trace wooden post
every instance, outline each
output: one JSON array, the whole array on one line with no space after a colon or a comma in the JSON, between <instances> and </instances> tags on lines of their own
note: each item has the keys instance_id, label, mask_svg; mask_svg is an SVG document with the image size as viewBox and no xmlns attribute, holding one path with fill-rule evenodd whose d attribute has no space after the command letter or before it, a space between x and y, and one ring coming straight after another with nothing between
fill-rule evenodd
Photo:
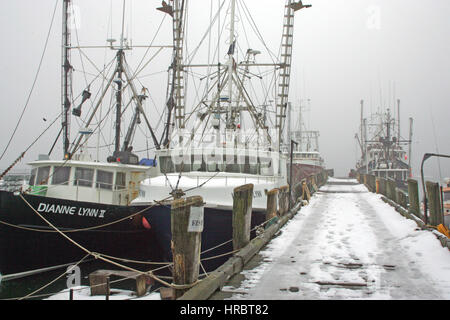
<instances>
[{"instance_id":1,"label":"wooden post","mask_svg":"<svg viewBox=\"0 0 450 320\"><path fill-rule=\"evenodd\" d=\"M419 199L418 188L418 184L417 180L412 179L408 179L408 189L409 207L408 211L416 216L420 218L422 218L421 211L420 213Z\"/></svg>"},{"instance_id":2,"label":"wooden post","mask_svg":"<svg viewBox=\"0 0 450 320\"><path fill-rule=\"evenodd\" d=\"M379 178L375 178L376 180L375 179L376 187L376 193L379 194L380 192L380 180Z\"/></svg>"},{"instance_id":3,"label":"wooden post","mask_svg":"<svg viewBox=\"0 0 450 320\"><path fill-rule=\"evenodd\" d=\"M396 190L396 184L395 180L389 179L387 179L386 182L386 195L388 198L389 199L397 203Z\"/></svg>"},{"instance_id":4,"label":"wooden post","mask_svg":"<svg viewBox=\"0 0 450 320\"><path fill-rule=\"evenodd\" d=\"M233 250L237 250L242 248L250 242L250 234L251 220L252 208L253 190L254 184L247 184L239 187L236 187L233 191L233 213L232 217L233 239Z\"/></svg>"},{"instance_id":5,"label":"wooden post","mask_svg":"<svg viewBox=\"0 0 450 320\"><path fill-rule=\"evenodd\" d=\"M174 265L173 270L173 282L177 285L187 285L195 283L198 279L199 274L201 243L201 234L203 230L203 199L199 196L195 196L184 199L177 199L172 202L171 211L172 252ZM181 297L187 289L175 289L175 298Z\"/></svg>"},{"instance_id":6,"label":"wooden post","mask_svg":"<svg viewBox=\"0 0 450 320\"><path fill-rule=\"evenodd\" d=\"M426 181L426 187L429 206L430 217L429 221L431 226L436 226L443 223L443 215L441 209L440 191L439 184L434 182Z\"/></svg>"},{"instance_id":7,"label":"wooden post","mask_svg":"<svg viewBox=\"0 0 450 320\"><path fill-rule=\"evenodd\" d=\"M277 216L277 203L278 193L278 189L273 189L271 190L266 192L267 198L267 200L266 221L267 221Z\"/></svg>"},{"instance_id":8,"label":"wooden post","mask_svg":"<svg viewBox=\"0 0 450 320\"><path fill-rule=\"evenodd\" d=\"M282 216L289 211L289 186L287 185L284 186L281 186L279 189L278 199L279 201L279 212L280 216Z\"/></svg>"},{"instance_id":9,"label":"wooden post","mask_svg":"<svg viewBox=\"0 0 450 320\"><path fill-rule=\"evenodd\" d=\"M377 178L373 175L369 175L370 185L370 190L373 192L377 192L376 179Z\"/></svg>"},{"instance_id":10,"label":"wooden post","mask_svg":"<svg viewBox=\"0 0 450 320\"><path fill-rule=\"evenodd\" d=\"M408 206L407 196L406 195L404 191L400 189L398 189L396 190L397 194L397 203L402 207L406 209Z\"/></svg>"},{"instance_id":11,"label":"wooden post","mask_svg":"<svg viewBox=\"0 0 450 320\"><path fill-rule=\"evenodd\" d=\"M387 180L385 178L381 178L379 179L380 183L380 193L385 196L387 196Z\"/></svg>"},{"instance_id":12,"label":"wooden post","mask_svg":"<svg viewBox=\"0 0 450 320\"><path fill-rule=\"evenodd\" d=\"M302 183L302 200L307 200L309 203L310 199L310 193L306 180L303 180Z\"/></svg>"}]
</instances>

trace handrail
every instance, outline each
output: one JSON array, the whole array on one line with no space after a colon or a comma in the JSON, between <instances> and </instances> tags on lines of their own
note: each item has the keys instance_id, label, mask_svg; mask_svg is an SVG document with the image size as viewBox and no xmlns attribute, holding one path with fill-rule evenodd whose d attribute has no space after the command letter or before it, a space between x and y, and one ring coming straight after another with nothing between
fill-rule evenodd
<instances>
[{"instance_id":1,"label":"handrail","mask_svg":"<svg viewBox=\"0 0 450 320\"><path fill-rule=\"evenodd\" d=\"M439 157L443 157L450 158L450 155L445 155L433 153L425 153L422 160L421 165L421 179L423 191L424 215L424 221L426 225L428 223L427 210L428 210L427 205L427 200L425 187L423 171L424 162L429 158L434 156Z\"/></svg>"}]
</instances>

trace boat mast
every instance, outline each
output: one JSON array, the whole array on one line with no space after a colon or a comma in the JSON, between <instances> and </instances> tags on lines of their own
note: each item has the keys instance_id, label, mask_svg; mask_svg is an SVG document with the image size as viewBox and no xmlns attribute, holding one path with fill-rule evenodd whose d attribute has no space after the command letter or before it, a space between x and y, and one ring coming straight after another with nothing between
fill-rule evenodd
<instances>
[{"instance_id":1,"label":"boat mast","mask_svg":"<svg viewBox=\"0 0 450 320\"><path fill-rule=\"evenodd\" d=\"M229 42L228 59L228 114L227 128L231 129L235 127L234 119L234 115L232 103L233 103L233 72L234 60L235 38L235 16L236 0L231 0L230 24Z\"/></svg>"},{"instance_id":2,"label":"boat mast","mask_svg":"<svg viewBox=\"0 0 450 320\"><path fill-rule=\"evenodd\" d=\"M63 143L63 150L65 159L70 159L69 148L70 144L69 139L69 122L70 118L69 115L69 111L71 106L70 99L71 87L72 67L70 63L70 49L71 45L70 30L68 24L70 12L69 11L71 0L63 0L63 11L62 15L63 19L62 34L62 96L61 100L62 106L62 121Z\"/></svg>"},{"instance_id":3,"label":"boat mast","mask_svg":"<svg viewBox=\"0 0 450 320\"><path fill-rule=\"evenodd\" d=\"M278 92L278 101L276 105L276 128L278 131L278 151L281 150L284 124L286 116L287 103L288 99L289 87L291 68L293 38L294 22L294 13L303 8L311 7L311 5L303 5L301 0L297 3L290 0L286 1L283 27L281 61L282 69L280 73Z\"/></svg>"},{"instance_id":4,"label":"boat mast","mask_svg":"<svg viewBox=\"0 0 450 320\"><path fill-rule=\"evenodd\" d=\"M397 136L397 140L399 143L401 138L400 131L400 99L397 99L397 103L398 117L397 115L398 119L397 118L398 122L398 129Z\"/></svg>"},{"instance_id":5,"label":"boat mast","mask_svg":"<svg viewBox=\"0 0 450 320\"><path fill-rule=\"evenodd\" d=\"M122 93L123 81L122 76L123 68L124 46L124 29L125 7L125 0L123 0L122 17L122 26L121 31L120 46L117 52L117 56L116 57L117 61L117 65L116 69L117 77L114 81L117 85L116 98L116 113L115 134L115 151L116 153L120 151L120 133L121 125L122 103Z\"/></svg>"},{"instance_id":6,"label":"boat mast","mask_svg":"<svg viewBox=\"0 0 450 320\"><path fill-rule=\"evenodd\" d=\"M173 0L173 13L174 47L175 52L173 69L175 81L172 84L175 95L174 104L175 102L175 119L179 130L185 128L185 116L184 93L184 72L182 64L183 60L183 53L184 33L182 16L184 9L184 0L180 4L180 0Z\"/></svg>"}]
</instances>

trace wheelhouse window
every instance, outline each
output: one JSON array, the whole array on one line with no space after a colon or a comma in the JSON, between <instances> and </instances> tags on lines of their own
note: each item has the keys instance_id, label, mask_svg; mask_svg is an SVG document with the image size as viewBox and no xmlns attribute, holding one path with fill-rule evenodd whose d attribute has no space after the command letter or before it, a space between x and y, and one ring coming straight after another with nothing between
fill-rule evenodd
<instances>
[{"instance_id":1,"label":"wheelhouse window","mask_svg":"<svg viewBox=\"0 0 450 320\"><path fill-rule=\"evenodd\" d=\"M34 168L31 170L31 174L30 178L29 183L30 186L34 185L36 176L37 170L38 169Z\"/></svg>"},{"instance_id":2,"label":"wheelhouse window","mask_svg":"<svg viewBox=\"0 0 450 320\"><path fill-rule=\"evenodd\" d=\"M116 177L115 189L118 190L122 190L126 188L126 174L123 172L117 172Z\"/></svg>"},{"instance_id":3,"label":"wheelhouse window","mask_svg":"<svg viewBox=\"0 0 450 320\"><path fill-rule=\"evenodd\" d=\"M112 190L113 180L113 173L111 172L101 170L97 170L96 188L104 189L108 190Z\"/></svg>"},{"instance_id":4,"label":"wheelhouse window","mask_svg":"<svg viewBox=\"0 0 450 320\"><path fill-rule=\"evenodd\" d=\"M274 173L271 159L269 158L260 158L261 165L260 163L260 165L261 175L272 176L274 175Z\"/></svg>"},{"instance_id":5,"label":"wheelhouse window","mask_svg":"<svg viewBox=\"0 0 450 320\"><path fill-rule=\"evenodd\" d=\"M54 167L54 169L52 177L52 184L55 185L68 185L68 184L70 177L70 173L71 167Z\"/></svg>"},{"instance_id":6,"label":"wheelhouse window","mask_svg":"<svg viewBox=\"0 0 450 320\"><path fill-rule=\"evenodd\" d=\"M240 173L240 165L239 165L237 160L237 156L230 157L228 154L228 156L224 155L224 163L226 163L225 171L231 173Z\"/></svg>"},{"instance_id":7,"label":"wheelhouse window","mask_svg":"<svg viewBox=\"0 0 450 320\"><path fill-rule=\"evenodd\" d=\"M192 155L191 157L192 167L192 171L196 171L205 172L206 170L206 164L202 155Z\"/></svg>"},{"instance_id":8,"label":"wheelhouse window","mask_svg":"<svg viewBox=\"0 0 450 320\"><path fill-rule=\"evenodd\" d=\"M43 167L39 167L38 170L37 174L36 185L43 185L48 183L49 174L50 170L50 166L47 166Z\"/></svg>"},{"instance_id":9,"label":"wheelhouse window","mask_svg":"<svg viewBox=\"0 0 450 320\"><path fill-rule=\"evenodd\" d=\"M443 201L450 201L450 191L447 191L443 193Z\"/></svg>"},{"instance_id":10,"label":"wheelhouse window","mask_svg":"<svg viewBox=\"0 0 450 320\"><path fill-rule=\"evenodd\" d=\"M170 156L163 156L161 157L160 158L160 169L162 173L173 173L174 171L174 165L172 160Z\"/></svg>"},{"instance_id":11,"label":"wheelhouse window","mask_svg":"<svg viewBox=\"0 0 450 320\"><path fill-rule=\"evenodd\" d=\"M74 185L88 187L92 187L93 181L94 171L93 169L76 167L75 172L75 176Z\"/></svg>"}]
</instances>

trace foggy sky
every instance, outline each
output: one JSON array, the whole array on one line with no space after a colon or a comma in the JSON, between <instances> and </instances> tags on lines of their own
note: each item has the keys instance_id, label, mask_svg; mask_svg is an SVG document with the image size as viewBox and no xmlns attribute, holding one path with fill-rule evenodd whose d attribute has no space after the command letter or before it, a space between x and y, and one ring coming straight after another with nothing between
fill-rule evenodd
<instances>
[{"instance_id":1,"label":"foggy sky","mask_svg":"<svg viewBox=\"0 0 450 320\"><path fill-rule=\"evenodd\" d=\"M365 100L365 115L389 107L393 110L395 99L401 99L402 138L408 138L410 116L414 119L412 153L413 175L420 174L420 163L424 152L437 152L450 155L449 134L450 105L450 0L341 0L308 0L313 7L296 13L290 99L295 106L302 100L311 99L304 116L310 129L320 131L320 149L328 168L334 168L337 176L346 176L360 156L354 135L359 131L360 99ZM21 112L32 84L43 48L55 2L51 0L0 1L0 31L3 47L0 53L1 129L0 153L3 151ZM56 12L55 20L42 68L27 110L11 146L0 163L0 168L6 168L26 148L60 111L61 2ZM112 6L115 13L120 11L122 1L99 0L95 1L78 0L73 3L81 9L78 35L83 44L103 44L108 34L108 15ZM284 0L246 0L266 42L276 53L280 43ZM154 9L160 5L160 0L133 1L132 8L134 17L127 29L135 45L151 41L162 15ZM26 168L26 163L37 158L38 153L47 153L59 129L56 125L27 154L15 168ZM436 179L440 177L437 160L428 160L425 172ZM200 10L203 5L209 12L209 2L196 0L192 7L199 11L194 17L209 16ZM450 177L449 160L440 160L441 177ZM166 32L167 38L160 36L155 42L168 44L172 41L170 32ZM155 105L162 106L165 97L161 94L153 96ZM169 60L161 58L159 71L167 69ZM53 158L60 158L62 144L59 140ZM115 19L113 36L118 39L119 28ZM209 22L199 19L193 27ZM163 27L171 30L168 18Z\"/></svg>"}]
</instances>

